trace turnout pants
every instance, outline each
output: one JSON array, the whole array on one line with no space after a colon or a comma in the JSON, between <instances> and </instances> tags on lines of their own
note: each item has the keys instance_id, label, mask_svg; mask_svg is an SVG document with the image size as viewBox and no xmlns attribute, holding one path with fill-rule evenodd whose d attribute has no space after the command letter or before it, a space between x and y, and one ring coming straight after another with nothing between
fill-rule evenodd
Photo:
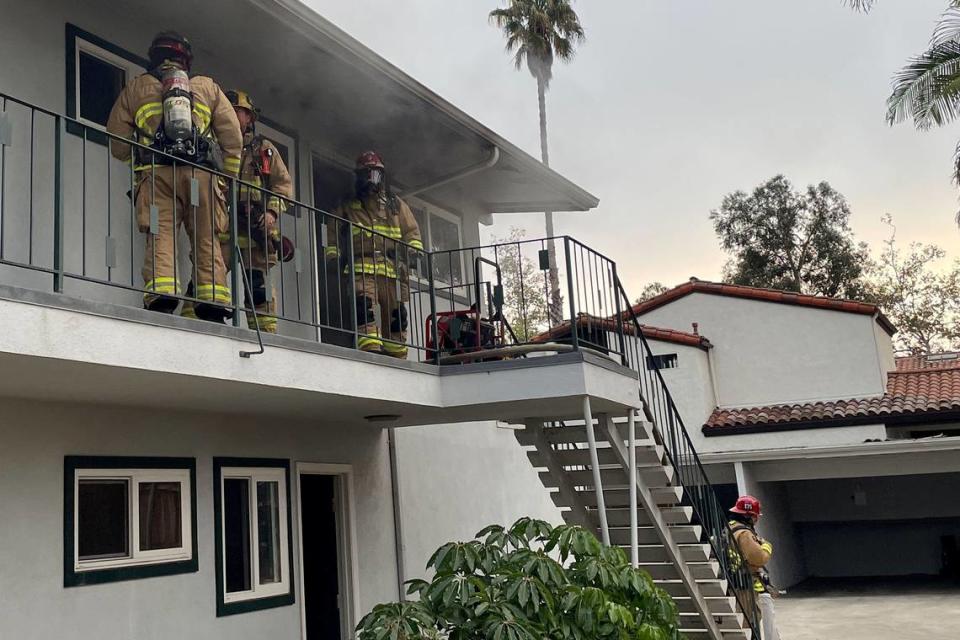
<instances>
[{"instance_id":1,"label":"turnout pants","mask_svg":"<svg viewBox=\"0 0 960 640\"><path fill-rule=\"evenodd\" d=\"M249 329L256 329L258 321L261 332L277 333L277 316L276 287L270 275L270 269L278 263L277 253L272 249L268 252L245 237L239 237L238 242L241 248L241 264L244 274L241 278L245 292L244 309L256 309L256 320L250 310L246 313ZM220 236L220 247L228 272L232 267L232 251L228 233ZM181 312L182 316L196 318L192 301L186 301Z\"/></svg>"},{"instance_id":2,"label":"turnout pants","mask_svg":"<svg viewBox=\"0 0 960 640\"><path fill-rule=\"evenodd\" d=\"M184 225L189 236L195 265L193 274L183 280L189 281L195 276L196 284L194 297L201 301L229 305L232 301L223 258L217 236L227 227L226 207L222 189L214 175L189 167L158 166L152 171L144 171L137 188L136 204L138 224L141 231L147 234L142 274L144 282L144 307L172 313L178 303L178 299L167 297L181 295L182 287L176 272L176 241L180 223Z\"/></svg>"},{"instance_id":3,"label":"turnout pants","mask_svg":"<svg viewBox=\"0 0 960 640\"><path fill-rule=\"evenodd\" d=\"M404 290L400 290L400 284L396 278L366 274L356 274L355 279L355 288L357 299L358 329L358 348L365 351L381 352L391 356L403 359L407 358L407 313L404 303Z\"/></svg>"},{"instance_id":4,"label":"turnout pants","mask_svg":"<svg viewBox=\"0 0 960 640\"><path fill-rule=\"evenodd\" d=\"M759 608L761 613L761 618L762 640L780 640L780 636L776 624L775 611L773 598L771 594L766 592L757 595Z\"/></svg>"}]
</instances>

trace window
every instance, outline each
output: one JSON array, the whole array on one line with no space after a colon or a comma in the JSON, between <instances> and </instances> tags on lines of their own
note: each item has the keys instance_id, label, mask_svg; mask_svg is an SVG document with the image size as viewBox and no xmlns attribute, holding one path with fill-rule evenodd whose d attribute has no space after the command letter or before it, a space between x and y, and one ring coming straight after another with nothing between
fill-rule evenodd
<instances>
[{"instance_id":1,"label":"window","mask_svg":"<svg viewBox=\"0 0 960 640\"><path fill-rule=\"evenodd\" d=\"M286 460L261 460L214 458L217 565L217 615L221 616L291 604L294 600L291 576L290 511L288 490L289 464Z\"/></svg>"},{"instance_id":2,"label":"window","mask_svg":"<svg viewBox=\"0 0 960 640\"><path fill-rule=\"evenodd\" d=\"M191 458L69 457L65 457L65 541L65 586L72 586L197 571L196 544L195 460Z\"/></svg>"},{"instance_id":3,"label":"window","mask_svg":"<svg viewBox=\"0 0 960 640\"><path fill-rule=\"evenodd\" d=\"M451 214L435 209L428 210L422 207L411 207L418 224L423 239L424 247L429 251L450 253L440 253L434 256L434 277L442 282L454 285L460 285L464 283L463 273L462 252L455 251L462 248L461 229L460 220Z\"/></svg>"},{"instance_id":4,"label":"window","mask_svg":"<svg viewBox=\"0 0 960 640\"><path fill-rule=\"evenodd\" d=\"M85 124L104 129L114 102L124 86L128 81L144 72L148 62L94 35L67 24L67 114ZM83 134L75 127L68 127L73 133ZM89 136L92 141L97 136ZM105 136L100 138L105 144Z\"/></svg>"},{"instance_id":5,"label":"window","mask_svg":"<svg viewBox=\"0 0 960 640\"><path fill-rule=\"evenodd\" d=\"M663 369L670 369L678 367L678 354L664 354L660 355L647 356L646 365L648 370Z\"/></svg>"}]
</instances>

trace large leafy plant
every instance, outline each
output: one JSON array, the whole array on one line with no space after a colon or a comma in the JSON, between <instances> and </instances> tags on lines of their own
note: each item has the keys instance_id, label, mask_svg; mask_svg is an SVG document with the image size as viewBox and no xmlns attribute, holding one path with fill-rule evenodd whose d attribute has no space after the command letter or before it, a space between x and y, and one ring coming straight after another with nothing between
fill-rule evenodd
<instances>
[{"instance_id":1,"label":"large leafy plant","mask_svg":"<svg viewBox=\"0 0 960 640\"><path fill-rule=\"evenodd\" d=\"M419 595L419 600L378 605L359 622L358 640L412 640L425 638L459 640L678 640L677 606L666 592L656 587L647 573L630 566L622 549L603 546L592 533L577 526L552 526L545 522L524 517L508 528L497 525L487 526L468 542L450 542L438 548L426 565L434 571L432 580L409 580L407 593Z\"/></svg>"}]
</instances>

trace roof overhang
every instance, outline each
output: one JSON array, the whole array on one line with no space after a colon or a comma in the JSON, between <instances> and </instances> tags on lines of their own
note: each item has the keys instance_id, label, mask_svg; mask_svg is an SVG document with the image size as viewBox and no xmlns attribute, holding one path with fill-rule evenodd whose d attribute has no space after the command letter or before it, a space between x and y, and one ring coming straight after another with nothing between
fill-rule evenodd
<instances>
[{"instance_id":1,"label":"roof overhang","mask_svg":"<svg viewBox=\"0 0 960 640\"><path fill-rule=\"evenodd\" d=\"M296 109L301 112L297 119L308 123L310 139L323 142L333 156L352 161L358 151L376 147L386 158L394 180L401 190L421 189L486 161L496 149L499 156L495 165L425 191L424 196L459 209L473 208L489 213L552 211L585 211L596 207L599 199L550 168L460 110L297 0L246 0L262 14L237 26L250 34L232 32L224 43L238 58L251 57L250 42L270 43L256 48L256 58L266 56L266 61L248 69L248 80L268 89L260 101L268 112ZM235 14L234 4L224 0L210 0L227 4ZM213 25L217 34L225 32L219 24Z\"/></svg>"}]
</instances>

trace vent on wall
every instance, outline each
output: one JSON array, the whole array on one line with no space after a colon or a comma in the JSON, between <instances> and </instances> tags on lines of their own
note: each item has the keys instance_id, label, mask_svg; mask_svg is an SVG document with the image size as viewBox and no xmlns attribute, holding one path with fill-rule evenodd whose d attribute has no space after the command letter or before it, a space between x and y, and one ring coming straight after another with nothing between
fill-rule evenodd
<instances>
[{"instance_id":1,"label":"vent on wall","mask_svg":"<svg viewBox=\"0 0 960 640\"><path fill-rule=\"evenodd\" d=\"M678 364L678 355L674 353L675 354L667 354L647 356L646 361L646 365L648 370L677 368Z\"/></svg>"}]
</instances>

